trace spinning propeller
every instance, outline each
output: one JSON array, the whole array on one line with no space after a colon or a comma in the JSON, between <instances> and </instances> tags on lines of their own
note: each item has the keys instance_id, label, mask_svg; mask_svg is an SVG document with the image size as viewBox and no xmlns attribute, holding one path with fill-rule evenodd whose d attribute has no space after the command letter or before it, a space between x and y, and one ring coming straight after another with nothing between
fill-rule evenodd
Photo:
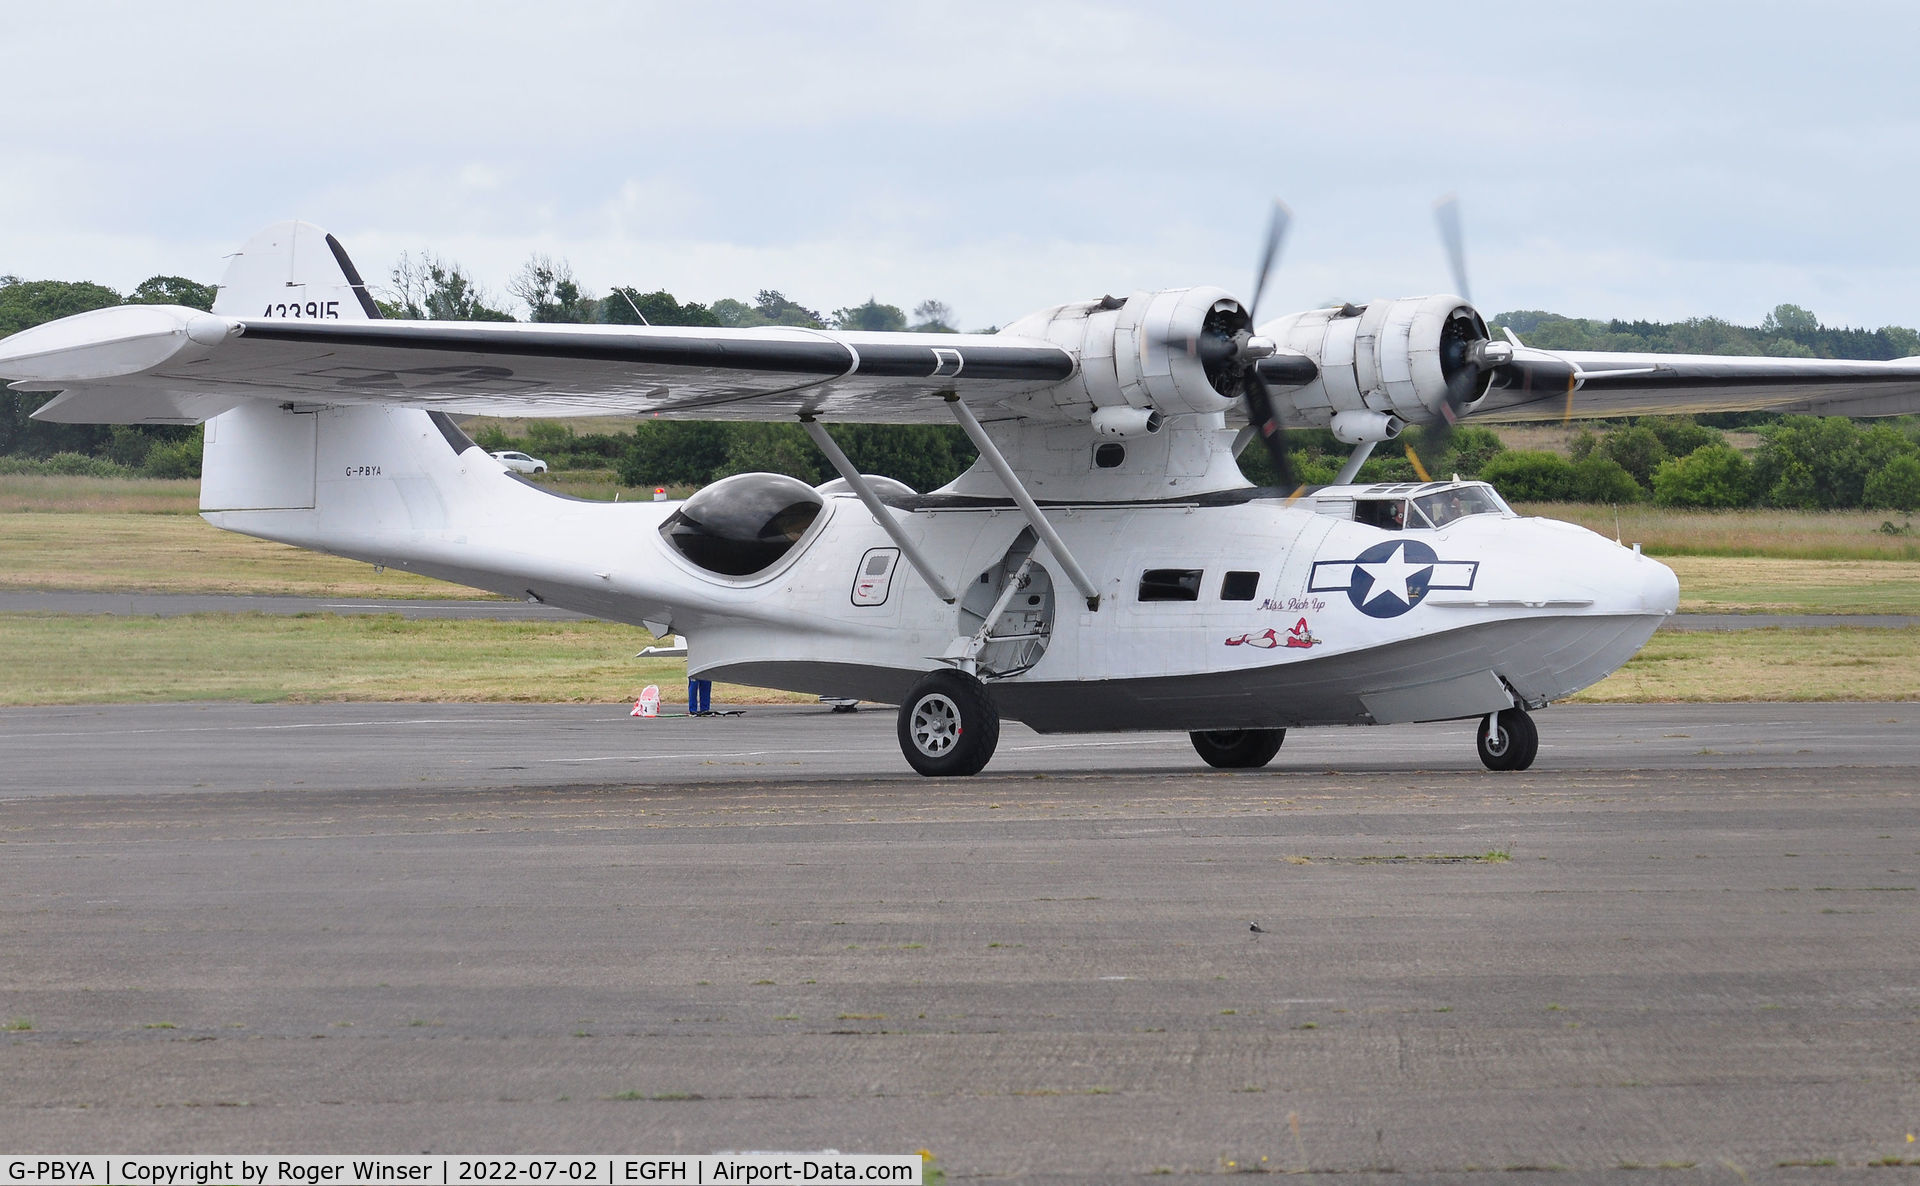
<instances>
[{"instance_id":1,"label":"spinning propeller","mask_svg":"<svg viewBox=\"0 0 1920 1186\"><path fill-rule=\"evenodd\" d=\"M1266 379L1261 374L1261 363L1275 353L1276 343L1254 335L1251 327L1257 324L1257 307L1282 248L1291 217L1289 208L1276 198L1273 205L1251 295L1242 322L1235 316L1214 315L1201 335L1189 344L1190 350L1204 363L1210 377L1221 372L1222 381L1239 386L1249 421L1265 447L1282 487L1297 489L1285 437Z\"/></svg>"},{"instance_id":2,"label":"spinning propeller","mask_svg":"<svg viewBox=\"0 0 1920 1186\"><path fill-rule=\"evenodd\" d=\"M1468 305L1456 311L1441 329L1441 363L1446 385L1445 400L1438 409L1440 421L1422 432L1423 442L1432 442L1430 452L1437 457L1446 451L1454 427L1465 412L1467 405L1486 391L1489 373L1513 360L1513 345L1491 340L1484 324L1472 307L1458 197L1449 193L1435 204L1435 218L1448 259L1454 290ZM1422 480L1431 480L1410 442L1405 446L1407 457Z\"/></svg>"},{"instance_id":3,"label":"spinning propeller","mask_svg":"<svg viewBox=\"0 0 1920 1186\"><path fill-rule=\"evenodd\" d=\"M1242 397L1245 402L1249 420L1267 451L1282 487L1298 491L1292 469L1284 429L1275 411L1271 393L1258 365L1260 360L1274 353L1275 346L1269 340L1253 338L1248 330L1248 338L1241 344L1244 367L1242 375ZM1272 269L1279 256L1291 217L1290 210L1277 198L1273 204L1267 233L1247 312L1249 325L1257 325L1257 308Z\"/></svg>"}]
</instances>

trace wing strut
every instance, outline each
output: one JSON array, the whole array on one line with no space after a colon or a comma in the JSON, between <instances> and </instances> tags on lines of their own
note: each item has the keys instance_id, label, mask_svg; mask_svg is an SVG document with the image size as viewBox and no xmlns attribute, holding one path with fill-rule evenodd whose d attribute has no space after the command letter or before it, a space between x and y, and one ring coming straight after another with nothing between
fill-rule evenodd
<instances>
[{"instance_id":1,"label":"wing strut","mask_svg":"<svg viewBox=\"0 0 1920 1186\"><path fill-rule=\"evenodd\" d=\"M1026 517L1029 524L1060 563L1073 583L1085 599L1090 611L1098 611L1101 596L1085 571L1074 558L967 405L956 395L948 394L945 398L962 427L988 464L996 473Z\"/></svg>"},{"instance_id":2,"label":"wing strut","mask_svg":"<svg viewBox=\"0 0 1920 1186\"><path fill-rule=\"evenodd\" d=\"M871 485L850 461L824 427L810 415L803 414L799 418L802 426L820 450L862 501L874 518L942 601L951 604L955 602L956 596L912 539L908 537L890 509L883 504Z\"/></svg>"},{"instance_id":3,"label":"wing strut","mask_svg":"<svg viewBox=\"0 0 1920 1186\"><path fill-rule=\"evenodd\" d=\"M1368 440L1357 445L1334 479L1333 485L1345 485L1354 482L1361 467L1369 457L1377 442Z\"/></svg>"}]
</instances>

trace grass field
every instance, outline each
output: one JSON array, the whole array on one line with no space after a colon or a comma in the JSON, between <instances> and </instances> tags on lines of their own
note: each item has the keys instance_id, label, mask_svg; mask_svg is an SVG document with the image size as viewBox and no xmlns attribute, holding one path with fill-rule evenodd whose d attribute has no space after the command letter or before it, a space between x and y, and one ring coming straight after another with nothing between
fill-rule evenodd
<instances>
[{"instance_id":1,"label":"grass field","mask_svg":"<svg viewBox=\"0 0 1920 1186\"><path fill-rule=\"evenodd\" d=\"M411 622L389 617L210 615L174 619L0 615L0 653L10 662L0 704L216 699L621 701L653 682L677 697L684 662L631 658L649 639L639 629L602 623ZM461 587L219 531L198 518L196 482L0 476L0 588L404 598L488 596ZM1682 513L1637 506L1620 511L1620 535L1673 565L1681 579L1683 612L1920 613L1920 566L1911 537L1878 531L1883 515L1761 511ZM1581 700L1872 699L1920 697L1920 631L1835 629L1660 635L1631 663ZM1614 534L1613 513L1603 507L1527 507ZM616 491L610 474L577 472L554 477L569 494L609 496ZM721 687L722 703L788 700L784 693Z\"/></svg>"},{"instance_id":2,"label":"grass field","mask_svg":"<svg viewBox=\"0 0 1920 1186\"><path fill-rule=\"evenodd\" d=\"M1680 556L1764 557L1819 560L1862 559L1920 561L1920 529L1911 528L1908 515L1887 511L1842 511L1820 512L1765 509L1743 509L1720 511L1674 510L1639 503L1616 508L1591 504L1516 504L1519 512L1573 522L1612 538L1641 543L1647 553L1662 558Z\"/></svg>"},{"instance_id":3,"label":"grass field","mask_svg":"<svg viewBox=\"0 0 1920 1186\"><path fill-rule=\"evenodd\" d=\"M0 589L198 593L401 598L467 598L491 595L392 569L379 574L369 565L222 531L193 514L162 514L115 511L78 513L0 513Z\"/></svg>"},{"instance_id":4,"label":"grass field","mask_svg":"<svg viewBox=\"0 0 1920 1186\"><path fill-rule=\"evenodd\" d=\"M101 513L190 514L197 512L199 481L190 479L172 480L22 475L0 475L0 515L27 513Z\"/></svg>"},{"instance_id":5,"label":"grass field","mask_svg":"<svg viewBox=\"0 0 1920 1186\"><path fill-rule=\"evenodd\" d=\"M376 573L371 566L217 530L194 514L109 509L63 512L36 510L0 512L0 589L253 594L398 598L481 598L488 594L394 570ZM1647 549L1673 566L1681 578L1683 612L1920 613L1920 562L1887 558L1816 560L1796 556L1811 529L1801 515L1775 512L1740 530L1783 555L1721 556ZM145 497L158 501L177 495L81 489L75 495L83 502L110 507ZM1870 540L1881 538L1839 515L1830 529ZM0 481L0 505L18 482L71 483L96 480L31 478ZM1678 531L1688 519L1672 515L1671 531ZM1719 517L1694 515L1693 519L1717 522Z\"/></svg>"},{"instance_id":6,"label":"grass field","mask_svg":"<svg viewBox=\"0 0 1920 1186\"><path fill-rule=\"evenodd\" d=\"M1750 613L1889 614L1920 615L1920 563L1877 560L1821 560L1732 557L1668 556L1661 559L1676 571L1681 585L1681 612Z\"/></svg>"},{"instance_id":7,"label":"grass field","mask_svg":"<svg viewBox=\"0 0 1920 1186\"><path fill-rule=\"evenodd\" d=\"M658 684L667 703L683 700L686 675L684 659L635 659L635 653L654 639L642 629L601 622L408 621L393 614L369 616L221 614L157 617L0 614L0 654L7 655L8 675L0 684L0 705L112 703L189 700L631 702L647 684ZM797 699L784 693L716 684L717 703L778 702Z\"/></svg>"},{"instance_id":8,"label":"grass field","mask_svg":"<svg viewBox=\"0 0 1920 1186\"><path fill-rule=\"evenodd\" d=\"M0 653L8 656L9 674L0 685L0 705L200 700L630 702L646 684L658 684L670 704L682 697L684 660L632 658L651 638L641 629L599 622L540 623L401 619L396 616L210 614L172 618L0 614ZM1723 699L1805 701L1920 698L1920 630L1836 629L1660 634L1624 669L1575 698L1583 702L1709 701ZM810 697L717 684L717 703L791 703Z\"/></svg>"},{"instance_id":9,"label":"grass field","mask_svg":"<svg viewBox=\"0 0 1920 1186\"><path fill-rule=\"evenodd\" d=\"M1683 632L1657 634L1631 662L1607 679L1574 697L1575 702L1642 702L1742 700L1779 701L1920 700L1920 628L1896 629L1835 628L1807 630L1766 629L1725 633Z\"/></svg>"}]
</instances>

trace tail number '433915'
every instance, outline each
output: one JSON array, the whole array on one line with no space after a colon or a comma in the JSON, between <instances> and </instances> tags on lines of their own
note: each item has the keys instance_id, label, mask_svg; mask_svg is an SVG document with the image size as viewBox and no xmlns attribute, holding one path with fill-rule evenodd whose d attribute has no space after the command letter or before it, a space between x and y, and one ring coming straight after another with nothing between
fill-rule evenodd
<instances>
[{"instance_id":1,"label":"tail number '433915'","mask_svg":"<svg viewBox=\"0 0 1920 1186\"><path fill-rule=\"evenodd\" d=\"M268 304L263 314L263 318L339 319L339 300L330 300L322 302L317 301Z\"/></svg>"}]
</instances>

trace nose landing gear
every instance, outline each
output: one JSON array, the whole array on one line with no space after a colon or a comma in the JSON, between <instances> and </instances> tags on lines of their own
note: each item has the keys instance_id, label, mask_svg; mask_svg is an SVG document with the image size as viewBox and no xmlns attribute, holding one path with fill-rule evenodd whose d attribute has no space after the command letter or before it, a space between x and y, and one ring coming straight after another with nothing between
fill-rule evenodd
<instances>
[{"instance_id":1,"label":"nose landing gear","mask_svg":"<svg viewBox=\"0 0 1920 1186\"><path fill-rule=\"evenodd\" d=\"M1480 760L1490 770L1524 770L1530 767L1536 757L1538 746L1537 730L1528 713L1522 708L1512 707L1482 719L1477 732L1477 746Z\"/></svg>"}]
</instances>

